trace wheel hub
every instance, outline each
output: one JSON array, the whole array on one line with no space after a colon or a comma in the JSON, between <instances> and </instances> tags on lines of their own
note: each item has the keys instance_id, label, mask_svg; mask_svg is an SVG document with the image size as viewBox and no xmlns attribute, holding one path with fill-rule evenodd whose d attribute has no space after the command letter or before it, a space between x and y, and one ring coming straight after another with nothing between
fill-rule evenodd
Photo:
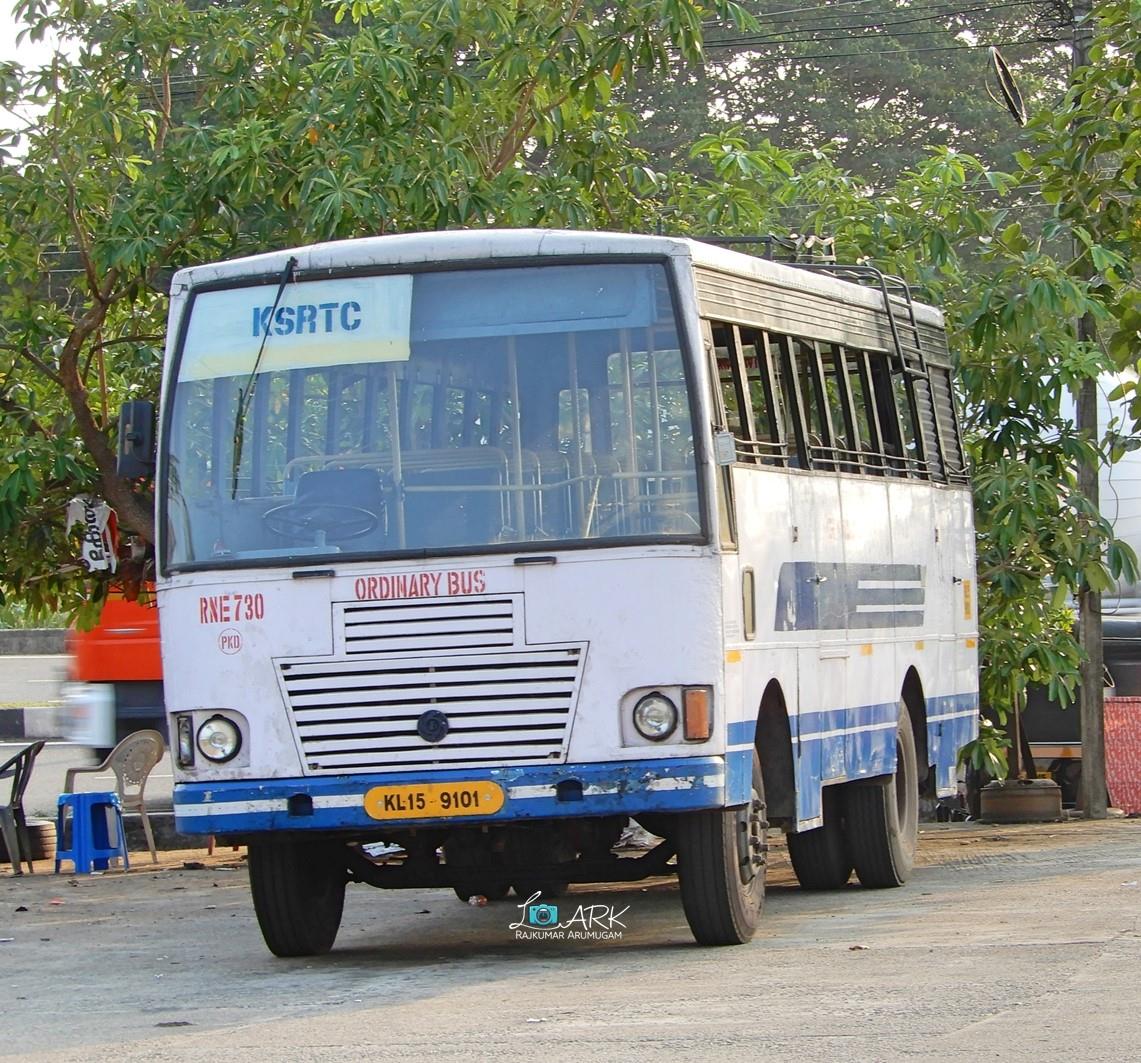
<instances>
[{"instance_id":1,"label":"wheel hub","mask_svg":"<svg viewBox=\"0 0 1141 1063\"><path fill-rule=\"evenodd\" d=\"M750 805L741 811L738 818L738 846L740 875L743 883L748 884L763 871L767 860L767 830L769 825L766 816L766 805L756 790L752 790Z\"/></svg>"}]
</instances>

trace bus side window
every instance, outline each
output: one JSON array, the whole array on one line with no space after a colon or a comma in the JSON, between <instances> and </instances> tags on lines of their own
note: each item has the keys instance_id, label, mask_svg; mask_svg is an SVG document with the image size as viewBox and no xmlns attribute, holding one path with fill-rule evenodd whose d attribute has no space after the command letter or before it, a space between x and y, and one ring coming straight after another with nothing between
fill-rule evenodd
<instances>
[{"instance_id":1,"label":"bus side window","mask_svg":"<svg viewBox=\"0 0 1141 1063\"><path fill-rule=\"evenodd\" d=\"M860 472L883 475L883 447L878 419L872 397L870 374L867 362L868 356L863 352L847 349L844 353L847 380L856 421L856 428L859 439L859 460Z\"/></svg>"},{"instance_id":2,"label":"bus side window","mask_svg":"<svg viewBox=\"0 0 1141 1063\"><path fill-rule=\"evenodd\" d=\"M920 451L917 443L916 412L913 407L907 381L900 372L892 372L892 379L903 442L903 449L908 476L927 478L926 470L920 460Z\"/></svg>"},{"instance_id":3,"label":"bus side window","mask_svg":"<svg viewBox=\"0 0 1141 1063\"><path fill-rule=\"evenodd\" d=\"M726 416L726 427L736 440L743 440L745 435L739 399L739 384L736 380L733 370L732 326L716 322L711 325L717 374Z\"/></svg>"},{"instance_id":4,"label":"bus side window","mask_svg":"<svg viewBox=\"0 0 1141 1063\"><path fill-rule=\"evenodd\" d=\"M787 454L782 431L783 427L779 386L772 372L764 333L759 330L741 327L740 333L748 396L752 405L757 459L765 464L784 465Z\"/></svg>"},{"instance_id":5,"label":"bus side window","mask_svg":"<svg viewBox=\"0 0 1141 1063\"><path fill-rule=\"evenodd\" d=\"M793 352L794 341L787 335L771 333L763 333L763 342L768 354L768 363L772 368L772 380L776 409L782 420L782 432L788 468L801 468L806 466L807 453L806 432L801 416L803 401L798 394L798 384L794 369Z\"/></svg>"},{"instance_id":6,"label":"bus side window","mask_svg":"<svg viewBox=\"0 0 1141 1063\"><path fill-rule=\"evenodd\" d=\"M929 372L933 404L944 446L944 462L947 479L952 482L964 482L967 471L955 408L951 373L949 369L930 365Z\"/></svg>"},{"instance_id":7,"label":"bus side window","mask_svg":"<svg viewBox=\"0 0 1141 1063\"><path fill-rule=\"evenodd\" d=\"M888 470L893 475L910 475L901 421L910 417L909 405L905 405L902 411L898 410L896 393L886 354L877 352L867 354L875 410L881 432L881 440Z\"/></svg>"},{"instance_id":8,"label":"bus side window","mask_svg":"<svg viewBox=\"0 0 1141 1063\"><path fill-rule=\"evenodd\" d=\"M817 347L812 341L793 339L793 347L798 386L808 438L807 441L811 467L830 471L835 467L832 430L824 392L824 385Z\"/></svg>"},{"instance_id":9,"label":"bus side window","mask_svg":"<svg viewBox=\"0 0 1141 1063\"><path fill-rule=\"evenodd\" d=\"M837 468L844 471L856 472L859 468L859 441L857 437L855 414L849 402L848 381L844 370L844 349L838 345L821 345L820 361L823 371L823 389L826 403L829 410L834 452L838 461Z\"/></svg>"}]
</instances>

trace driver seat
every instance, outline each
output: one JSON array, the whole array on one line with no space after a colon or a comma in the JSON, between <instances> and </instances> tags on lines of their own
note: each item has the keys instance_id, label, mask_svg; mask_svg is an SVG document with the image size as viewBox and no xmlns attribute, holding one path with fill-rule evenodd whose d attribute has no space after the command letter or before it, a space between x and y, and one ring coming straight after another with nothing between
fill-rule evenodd
<instances>
[{"instance_id":1,"label":"driver seat","mask_svg":"<svg viewBox=\"0 0 1141 1063\"><path fill-rule=\"evenodd\" d=\"M379 517L381 530L385 528L385 507L383 487L378 471L370 468L327 468L303 473L298 479L296 492L292 502L296 504L321 504L342 505L367 510Z\"/></svg>"}]
</instances>

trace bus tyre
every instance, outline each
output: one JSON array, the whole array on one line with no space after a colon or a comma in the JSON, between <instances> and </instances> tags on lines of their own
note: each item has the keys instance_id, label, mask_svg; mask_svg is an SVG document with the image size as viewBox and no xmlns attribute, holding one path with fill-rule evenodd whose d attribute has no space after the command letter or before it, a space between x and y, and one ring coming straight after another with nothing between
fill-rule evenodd
<instances>
[{"instance_id":1,"label":"bus tyre","mask_svg":"<svg viewBox=\"0 0 1141 1063\"><path fill-rule=\"evenodd\" d=\"M895 774L874 782L845 785L845 830L849 855L862 885L871 888L901 887L907 880L913 868L917 841L919 787L915 740L906 706L901 704L896 736L896 769Z\"/></svg>"},{"instance_id":2,"label":"bus tyre","mask_svg":"<svg viewBox=\"0 0 1141 1063\"><path fill-rule=\"evenodd\" d=\"M787 834L786 841L790 859L801 887L807 890L836 890L846 885L854 867L845 842L843 822L843 805L837 787L825 787L822 792L823 826L811 830Z\"/></svg>"},{"instance_id":3,"label":"bus tyre","mask_svg":"<svg viewBox=\"0 0 1141 1063\"><path fill-rule=\"evenodd\" d=\"M687 921L697 942L704 945L736 945L749 941L756 930L764 903L767 854L767 812L759 757L754 749L750 804L738 809L693 812L679 815L674 836L677 848L681 896Z\"/></svg>"},{"instance_id":4,"label":"bus tyre","mask_svg":"<svg viewBox=\"0 0 1141 1063\"><path fill-rule=\"evenodd\" d=\"M288 840L252 841L248 846L248 864L254 908L265 942L271 952L280 957L311 956L327 952L333 945L342 917L347 877L341 846Z\"/></svg>"}]
</instances>

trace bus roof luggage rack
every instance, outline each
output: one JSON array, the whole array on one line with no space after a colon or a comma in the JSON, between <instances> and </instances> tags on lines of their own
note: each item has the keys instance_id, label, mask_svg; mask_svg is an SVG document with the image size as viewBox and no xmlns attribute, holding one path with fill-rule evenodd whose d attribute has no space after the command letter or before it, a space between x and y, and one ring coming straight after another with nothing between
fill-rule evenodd
<instances>
[{"instance_id":1,"label":"bus roof luggage rack","mask_svg":"<svg viewBox=\"0 0 1141 1063\"><path fill-rule=\"evenodd\" d=\"M833 262L793 262L797 267L826 273L837 278L877 289L882 296L893 343L901 371L910 376L927 377L927 367L914 310L914 303L910 287L902 278L885 274L877 268L866 264L841 264Z\"/></svg>"},{"instance_id":2,"label":"bus roof luggage rack","mask_svg":"<svg viewBox=\"0 0 1141 1063\"><path fill-rule=\"evenodd\" d=\"M819 236L814 234L783 236L766 234L744 236L698 235L689 238L718 246L748 245L763 246L765 259L792 264L815 262L819 264L835 264L835 238Z\"/></svg>"}]
</instances>

